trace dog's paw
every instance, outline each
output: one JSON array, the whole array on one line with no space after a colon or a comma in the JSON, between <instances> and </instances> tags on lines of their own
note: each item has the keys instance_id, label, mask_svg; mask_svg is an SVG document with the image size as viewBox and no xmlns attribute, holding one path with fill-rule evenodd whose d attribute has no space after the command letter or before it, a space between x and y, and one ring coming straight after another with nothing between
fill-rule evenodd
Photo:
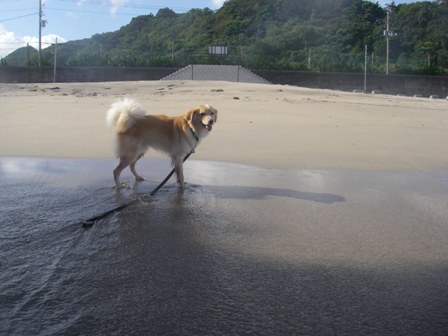
<instances>
[{"instance_id":1,"label":"dog's paw","mask_svg":"<svg viewBox=\"0 0 448 336\"><path fill-rule=\"evenodd\" d=\"M129 185L125 182L121 182L121 183L113 187L111 187L117 191L119 191L125 189L129 189Z\"/></svg>"},{"instance_id":2,"label":"dog's paw","mask_svg":"<svg viewBox=\"0 0 448 336\"><path fill-rule=\"evenodd\" d=\"M135 181L140 182L145 181L145 178L144 178L140 176L136 177L135 176Z\"/></svg>"},{"instance_id":3,"label":"dog's paw","mask_svg":"<svg viewBox=\"0 0 448 336\"><path fill-rule=\"evenodd\" d=\"M180 191L184 191L186 187L186 183L184 181L183 183L177 182L178 187Z\"/></svg>"}]
</instances>

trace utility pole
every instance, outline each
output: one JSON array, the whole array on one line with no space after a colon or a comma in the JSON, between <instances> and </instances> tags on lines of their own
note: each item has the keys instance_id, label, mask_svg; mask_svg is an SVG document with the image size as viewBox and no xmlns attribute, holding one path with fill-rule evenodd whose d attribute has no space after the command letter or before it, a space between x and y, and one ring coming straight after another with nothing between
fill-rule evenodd
<instances>
[{"instance_id":1,"label":"utility pole","mask_svg":"<svg viewBox=\"0 0 448 336\"><path fill-rule=\"evenodd\" d=\"M308 50L308 58L307 65L309 72L311 69L311 46Z\"/></svg>"},{"instance_id":2,"label":"utility pole","mask_svg":"<svg viewBox=\"0 0 448 336\"><path fill-rule=\"evenodd\" d=\"M41 64L41 46L42 28L42 0L39 0L39 12L38 16L39 32L38 51L38 65L40 68Z\"/></svg>"},{"instance_id":3,"label":"utility pole","mask_svg":"<svg viewBox=\"0 0 448 336\"><path fill-rule=\"evenodd\" d=\"M390 44L390 37L395 36L394 32L390 30L390 14L392 10L392 6L390 5L386 5L386 10L387 14L386 21L386 29L384 32L384 34L386 38L386 75L389 75L389 62Z\"/></svg>"},{"instance_id":4,"label":"utility pole","mask_svg":"<svg viewBox=\"0 0 448 336\"><path fill-rule=\"evenodd\" d=\"M389 39L389 34L390 28L389 24L390 12L390 6L388 6L387 9L387 14L386 33L386 75L389 75L389 44L390 46Z\"/></svg>"},{"instance_id":5,"label":"utility pole","mask_svg":"<svg viewBox=\"0 0 448 336\"><path fill-rule=\"evenodd\" d=\"M365 45L365 56L364 73L364 88L363 92L366 93L367 91L367 72L368 54L368 47L369 46Z\"/></svg>"},{"instance_id":6,"label":"utility pole","mask_svg":"<svg viewBox=\"0 0 448 336\"><path fill-rule=\"evenodd\" d=\"M42 4L42 0L39 0L39 12L38 16L39 22L39 33L38 52L38 65L40 68L41 64L41 53L42 35L42 28L46 27L46 25L47 21L42 19L44 14L43 15Z\"/></svg>"},{"instance_id":7,"label":"utility pole","mask_svg":"<svg viewBox=\"0 0 448 336\"><path fill-rule=\"evenodd\" d=\"M53 79L53 83L56 83L56 76L57 60L57 49L58 41L56 37L55 41L54 50L54 70Z\"/></svg>"}]
</instances>

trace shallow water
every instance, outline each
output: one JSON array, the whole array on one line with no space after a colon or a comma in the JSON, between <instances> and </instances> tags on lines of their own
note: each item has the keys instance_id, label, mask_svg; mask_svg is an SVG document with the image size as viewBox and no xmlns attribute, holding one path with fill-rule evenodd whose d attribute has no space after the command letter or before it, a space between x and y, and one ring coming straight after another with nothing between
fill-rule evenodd
<instances>
[{"instance_id":1,"label":"shallow water","mask_svg":"<svg viewBox=\"0 0 448 336\"><path fill-rule=\"evenodd\" d=\"M294 335L448 335L448 172L345 172L273 170L227 163L192 161L186 163L185 172L188 188L180 194L172 181L153 197L146 196L163 178L170 168L164 160L146 160L137 168L149 181L134 185L128 172L122 176L127 186L118 194L112 187L113 160L62 160L1 158L0 163L1 208L0 231L0 333L7 335L149 334L154 335ZM131 206L100 221L89 229L82 228L79 222L130 200L135 200Z\"/></svg>"}]
</instances>

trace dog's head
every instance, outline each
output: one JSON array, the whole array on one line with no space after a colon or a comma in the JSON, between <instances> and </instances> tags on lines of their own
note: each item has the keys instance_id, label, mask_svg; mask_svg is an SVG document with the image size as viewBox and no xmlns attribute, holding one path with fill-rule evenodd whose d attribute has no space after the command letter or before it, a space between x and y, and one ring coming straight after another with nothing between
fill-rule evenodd
<instances>
[{"instance_id":1,"label":"dog's head","mask_svg":"<svg viewBox=\"0 0 448 336\"><path fill-rule=\"evenodd\" d=\"M194 126L197 131L202 128L209 132L211 131L214 124L216 124L218 111L211 106L207 104L203 104L196 108L191 109L187 114L187 120Z\"/></svg>"}]
</instances>

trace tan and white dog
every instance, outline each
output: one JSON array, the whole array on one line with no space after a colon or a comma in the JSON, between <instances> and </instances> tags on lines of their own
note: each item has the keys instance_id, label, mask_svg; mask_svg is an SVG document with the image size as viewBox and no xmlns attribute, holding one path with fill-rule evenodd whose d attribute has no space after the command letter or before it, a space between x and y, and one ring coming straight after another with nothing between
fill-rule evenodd
<instances>
[{"instance_id":1,"label":"tan and white dog","mask_svg":"<svg viewBox=\"0 0 448 336\"><path fill-rule=\"evenodd\" d=\"M120 187L119 178L122 171L128 166L138 182L144 180L135 170L136 163L145 153L149 147L168 154L175 169L179 186L184 188L183 158L195 149L199 143L212 129L217 120L217 110L206 104L190 109L186 114L178 116L154 115L147 115L141 105L128 97L112 104L107 113L107 123L114 128L116 139L116 154L120 162L113 172L114 179L117 189Z\"/></svg>"}]
</instances>

